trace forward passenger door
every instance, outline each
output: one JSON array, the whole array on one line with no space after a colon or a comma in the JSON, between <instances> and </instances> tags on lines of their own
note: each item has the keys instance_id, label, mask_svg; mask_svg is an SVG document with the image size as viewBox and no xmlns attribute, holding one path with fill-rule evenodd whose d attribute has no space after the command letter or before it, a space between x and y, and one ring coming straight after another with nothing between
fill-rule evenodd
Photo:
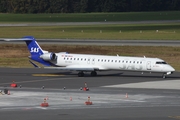
<instances>
[{"instance_id":1,"label":"forward passenger door","mask_svg":"<svg viewBox=\"0 0 180 120\"><path fill-rule=\"evenodd\" d=\"M148 60L146 66L147 70L151 70L151 62L149 61Z\"/></svg>"}]
</instances>

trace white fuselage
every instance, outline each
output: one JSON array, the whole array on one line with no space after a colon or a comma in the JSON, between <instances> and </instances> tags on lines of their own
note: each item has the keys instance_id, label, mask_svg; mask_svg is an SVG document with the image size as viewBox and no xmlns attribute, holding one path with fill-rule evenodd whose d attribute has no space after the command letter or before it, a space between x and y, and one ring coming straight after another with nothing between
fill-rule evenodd
<instances>
[{"instance_id":1,"label":"white fuselage","mask_svg":"<svg viewBox=\"0 0 180 120\"><path fill-rule=\"evenodd\" d=\"M97 71L110 70L123 70L136 71L140 71L147 72L145 71L152 72L163 72L161 73L173 72L174 70L175 69L168 64L164 62L164 60L157 58L136 57L115 56L94 55L82 54L70 54L60 53L56 53L57 57L57 62L52 62L58 66L66 67L67 66L72 66L76 67L87 66L95 68L97 68Z\"/></svg>"}]
</instances>

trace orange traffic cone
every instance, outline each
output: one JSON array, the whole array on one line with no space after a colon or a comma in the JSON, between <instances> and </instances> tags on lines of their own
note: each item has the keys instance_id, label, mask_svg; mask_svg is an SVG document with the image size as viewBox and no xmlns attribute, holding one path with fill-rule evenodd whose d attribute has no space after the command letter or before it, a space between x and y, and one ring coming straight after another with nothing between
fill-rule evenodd
<instances>
[{"instance_id":1,"label":"orange traffic cone","mask_svg":"<svg viewBox=\"0 0 180 120\"><path fill-rule=\"evenodd\" d=\"M44 98L44 102L42 104L41 102L41 107L48 107L50 105L46 102L47 100L47 98Z\"/></svg>"},{"instance_id":2,"label":"orange traffic cone","mask_svg":"<svg viewBox=\"0 0 180 120\"><path fill-rule=\"evenodd\" d=\"M83 89L84 91L88 91L89 89L87 86L87 85L86 81Z\"/></svg>"},{"instance_id":3,"label":"orange traffic cone","mask_svg":"<svg viewBox=\"0 0 180 120\"><path fill-rule=\"evenodd\" d=\"M126 98L128 98L128 94L126 92Z\"/></svg>"},{"instance_id":4,"label":"orange traffic cone","mask_svg":"<svg viewBox=\"0 0 180 120\"><path fill-rule=\"evenodd\" d=\"M17 87L17 85L14 80L13 83L12 82L11 87L15 87L13 88Z\"/></svg>"},{"instance_id":5,"label":"orange traffic cone","mask_svg":"<svg viewBox=\"0 0 180 120\"><path fill-rule=\"evenodd\" d=\"M88 99L85 103L87 105L92 105L92 101L91 103L90 98L89 96Z\"/></svg>"},{"instance_id":6,"label":"orange traffic cone","mask_svg":"<svg viewBox=\"0 0 180 120\"><path fill-rule=\"evenodd\" d=\"M7 94L10 95L10 92L9 89Z\"/></svg>"}]
</instances>

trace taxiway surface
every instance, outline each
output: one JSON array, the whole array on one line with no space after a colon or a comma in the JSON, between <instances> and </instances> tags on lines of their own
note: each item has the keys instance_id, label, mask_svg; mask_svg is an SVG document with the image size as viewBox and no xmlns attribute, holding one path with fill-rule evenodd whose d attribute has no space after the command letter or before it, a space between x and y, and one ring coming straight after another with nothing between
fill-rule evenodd
<instances>
[{"instance_id":1,"label":"taxiway surface","mask_svg":"<svg viewBox=\"0 0 180 120\"><path fill-rule=\"evenodd\" d=\"M76 120L85 119L100 119L107 120L111 119L136 120L153 120L151 119L166 120L179 119L180 101L180 93L179 89L180 81L180 76L179 72L176 72L165 79L163 79L161 74L153 73L146 73L142 74L137 72L121 72L117 71L103 72L98 72L98 77L91 77L88 72L84 77L77 77L77 72L69 72L63 71L28 68L0 68L0 90L7 89L10 91L10 95L1 95L0 107L1 119L11 120L9 119L28 120L33 120L41 119L45 120L64 119L78 119ZM44 98L48 98L49 107L42 107L39 105L43 102ZM84 104L90 96L93 105L86 105ZM84 91L79 88L84 87L85 81L90 91ZM14 80L18 87L16 88L11 88L10 85Z\"/></svg>"}]
</instances>

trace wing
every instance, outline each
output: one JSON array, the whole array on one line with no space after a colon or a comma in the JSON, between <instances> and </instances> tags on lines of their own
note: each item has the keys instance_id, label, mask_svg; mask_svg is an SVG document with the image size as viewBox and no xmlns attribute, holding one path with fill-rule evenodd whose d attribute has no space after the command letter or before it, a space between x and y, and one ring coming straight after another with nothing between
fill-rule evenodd
<instances>
[{"instance_id":1,"label":"wing","mask_svg":"<svg viewBox=\"0 0 180 120\"><path fill-rule=\"evenodd\" d=\"M89 66L85 66L73 65L69 65L71 66L63 67L43 67L46 69L52 69L63 70L76 71L97 71L100 69L95 67Z\"/></svg>"}]
</instances>

